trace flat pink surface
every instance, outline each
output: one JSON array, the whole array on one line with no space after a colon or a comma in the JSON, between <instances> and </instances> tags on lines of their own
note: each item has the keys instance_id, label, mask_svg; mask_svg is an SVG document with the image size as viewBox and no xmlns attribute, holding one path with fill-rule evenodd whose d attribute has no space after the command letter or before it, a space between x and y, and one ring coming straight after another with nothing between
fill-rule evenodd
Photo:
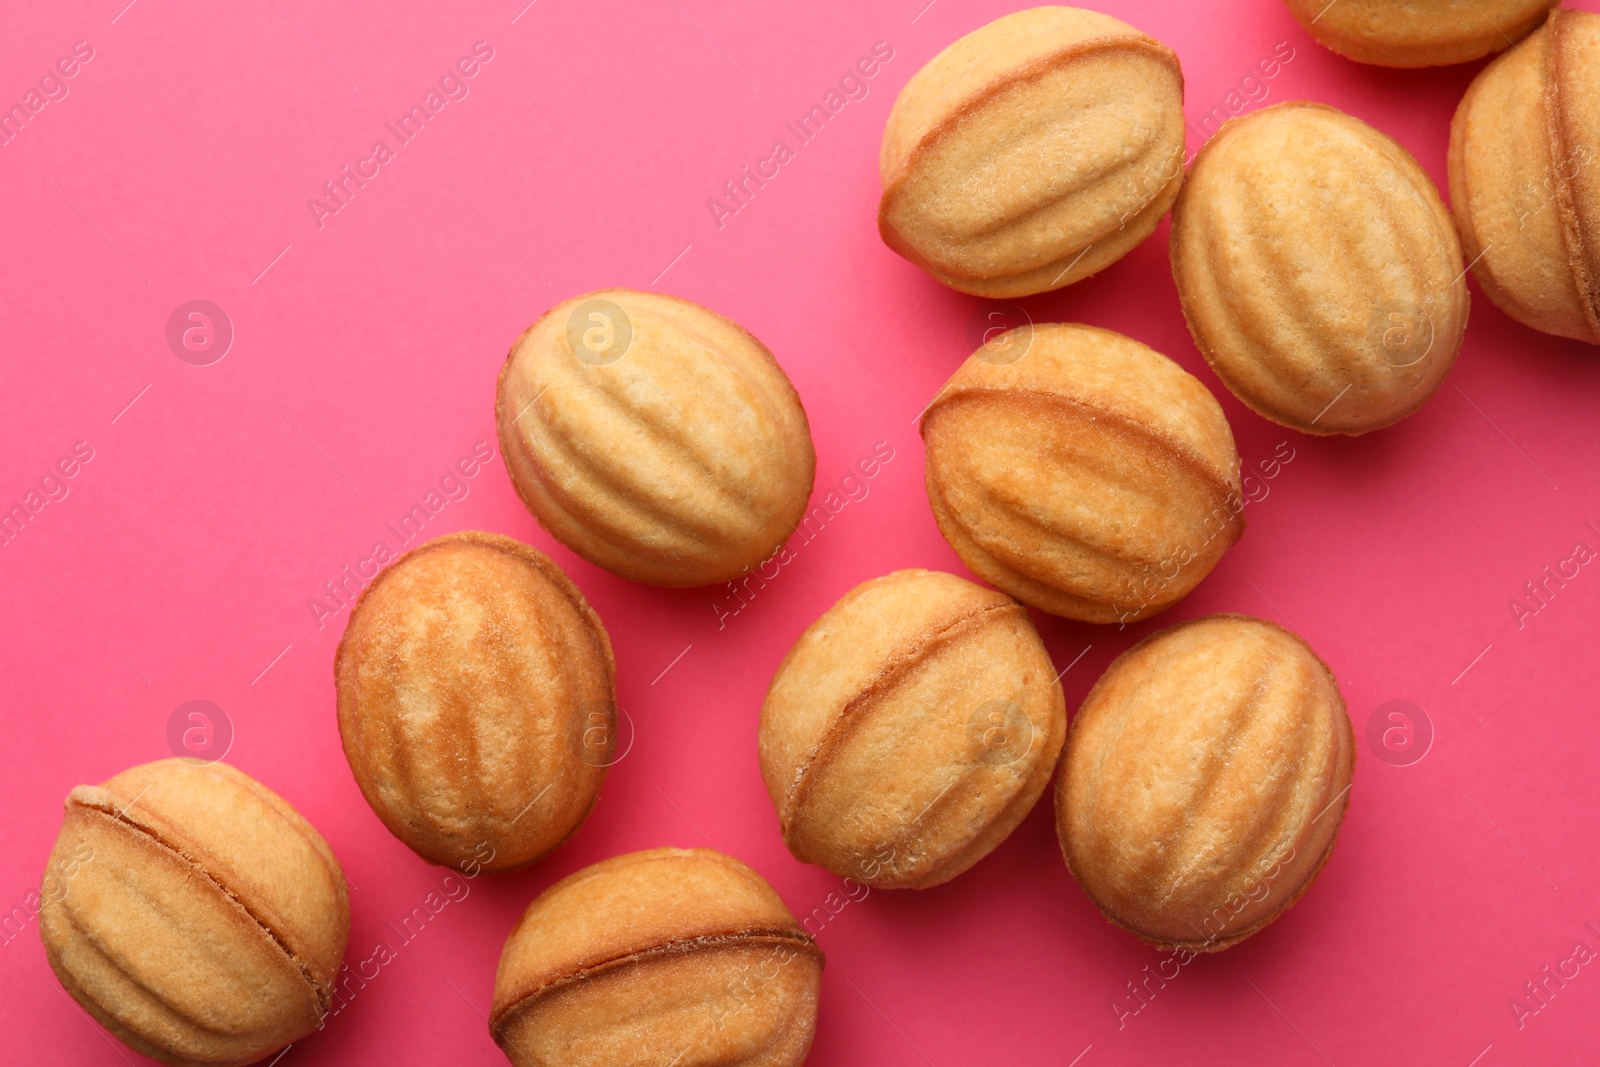
<instances>
[{"instance_id":1,"label":"flat pink surface","mask_svg":"<svg viewBox=\"0 0 1600 1067\"><path fill-rule=\"evenodd\" d=\"M1073 708L1113 656L1153 629L1216 610L1256 614L1296 628L1336 667L1362 750L1339 847L1313 889L1278 924L1228 953L1195 961L1144 1002L1128 986L1163 958L1105 922L1063 868L1047 803L973 871L931 892L879 892L839 908L840 879L788 856L756 768L757 711L771 673L800 631L856 582L907 566L965 571L936 530L924 497L916 414L966 355L978 301L943 289L882 246L874 224L879 134L896 91L939 48L1017 5L977 0L713 4L707 0L527 0L423 5L102 1L10 6L0 38L0 103L21 97L81 40L93 54L0 154L3 207L0 504L21 502L64 455L93 453L0 553L5 805L0 834L0 907L14 910L0 952L0 1060L102 1066L137 1060L86 1019L49 974L29 909L69 788L169 754L167 720L185 700L215 701L233 723L232 763L280 791L325 834L352 879L352 964L388 941L397 957L280 1064L502 1063L484 1020L502 939L535 893L583 865L635 848L714 845L753 864L816 929L827 959L814 1064L1536 1064L1595 1060L1600 968L1568 963L1579 943L1600 951L1599 570L1590 565L1519 620L1509 603L1582 542L1600 549L1600 351L1521 328L1476 288L1464 352L1442 389L1413 419L1365 439L1310 439L1261 420L1224 392L1188 339L1167 265L1167 227L1098 278L1026 303L1037 320L1083 321L1127 333L1174 357L1219 395L1254 483L1246 535L1194 595L1157 620L1121 631L1038 617ZM494 378L509 344L539 313L568 296L613 284L674 292L734 317L771 347L804 397L818 449L818 500L884 441L894 458L734 617L722 590L652 590L597 570L554 543L521 508L497 456L433 516L427 534L482 527L531 541L566 567L610 629L633 739L583 831L546 861L516 874L479 877L410 941L394 929L444 878L390 836L362 800L339 749L330 666L346 613L319 618L309 603L359 560L479 442L493 443ZM1479 65L1410 73L1359 67L1317 47L1274 0L1105 0L1102 8L1161 38L1182 56L1192 121L1213 109L1308 97L1342 107L1402 141L1442 185L1450 114ZM220 362L190 366L168 350L167 318L191 298L223 307L235 336ZM1375 759L1367 722L1390 699L1419 704L1435 732L1430 752L1408 767ZM878 43L893 55L809 145L784 130ZM387 128L481 40L491 52L419 136L402 146ZM795 154L738 213L717 220L706 202L784 138ZM336 214L307 208L345 164L373 175ZM1276 53L1275 77L1257 82L1240 82Z\"/></svg>"}]
</instances>

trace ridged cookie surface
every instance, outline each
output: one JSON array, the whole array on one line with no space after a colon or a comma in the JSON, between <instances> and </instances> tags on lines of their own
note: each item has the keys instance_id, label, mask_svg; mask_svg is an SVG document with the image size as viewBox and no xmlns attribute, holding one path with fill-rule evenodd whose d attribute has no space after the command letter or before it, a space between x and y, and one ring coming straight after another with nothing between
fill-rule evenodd
<instances>
[{"instance_id":1,"label":"ridged cookie surface","mask_svg":"<svg viewBox=\"0 0 1600 1067\"><path fill-rule=\"evenodd\" d=\"M471 531L441 537L405 554L377 577L355 605L339 648L335 668L340 733L348 763L366 799L391 832L428 861L453 867L504 870L530 863L566 840L588 816L610 764L616 737L615 670L609 639L597 616L557 564L527 545L495 534Z\"/></svg>"},{"instance_id":2,"label":"ridged cookie surface","mask_svg":"<svg viewBox=\"0 0 1600 1067\"><path fill-rule=\"evenodd\" d=\"M1467 62L1509 47L1536 26L1557 0L1336 0L1286 0L1292 14L1320 44L1358 62L1391 67L1414 68Z\"/></svg>"},{"instance_id":3,"label":"ridged cookie surface","mask_svg":"<svg viewBox=\"0 0 1600 1067\"><path fill-rule=\"evenodd\" d=\"M1456 359L1469 311L1461 248L1451 219L1430 179L1403 147L1359 120L1322 104L1290 101L1227 122L1197 155L1175 209L1171 240L1172 267L1185 317L1200 351L1231 391L1263 417L1309 434L1361 434L1393 424L1413 412L1438 388Z\"/></svg>"},{"instance_id":4,"label":"ridged cookie surface","mask_svg":"<svg viewBox=\"0 0 1600 1067\"><path fill-rule=\"evenodd\" d=\"M696 586L732 580L770 557L792 533L810 496L816 462L805 413L791 383L767 348L737 324L687 300L624 289L609 289L574 298L547 312L515 343L500 374L496 410L499 435L509 474L524 503L549 533L590 562L633 580L666 586Z\"/></svg>"},{"instance_id":5,"label":"ridged cookie surface","mask_svg":"<svg viewBox=\"0 0 1600 1067\"><path fill-rule=\"evenodd\" d=\"M711 850L665 848L618 856L579 871L552 886L531 903L506 942L497 971L489 1029L516 1067L660 1067L793 1067L804 1061L814 1033L823 955L770 886L740 861Z\"/></svg>"},{"instance_id":6,"label":"ridged cookie surface","mask_svg":"<svg viewBox=\"0 0 1600 1067\"><path fill-rule=\"evenodd\" d=\"M1100 623L1133 621L1157 613L1189 593L1243 532L1239 461L1230 428L1219 404L1203 385L1171 360L1125 335L1082 325L1039 324L992 339L967 360L930 404L920 423L926 446L926 489L939 528L960 557L979 576L1027 604L1059 616Z\"/></svg>"},{"instance_id":7,"label":"ridged cookie surface","mask_svg":"<svg viewBox=\"0 0 1600 1067\"><path fill-rule=\"evenodd\" d=\"M947 573L905 569L855 587L806 630L781 663L763 705L759 738L761 770L787 845L797 858L880 888L926 888L953 879L994 849L1034 806L1052 774L1065 732L1065 706L1054 668L1024 608L1009 597Z\"/></svg>"},{"instance_id":8,"label":"ridged cookie surface","mask_svg":"<svg viewBox=\"0 0 1600 1067\"><path fill-rule=\"evenodd\" d=\"M329 1011L351 921L344 876L323 838L290 805L260 783L224 764L201 765L174 759L133 767L99 785L73 788L41 893L40 930L48 961L67 991L106 1028L139 1053L176 1065L251 1064L318 1028Z\"/></svg>"},{"instance_id":9,"label":"ridged cookie surface","mask_svg":"<svg viewBox=\"0 0 1600 1067\"><path fill-rule=\"evenodd\" d=\"M880 233L889 246L948 286L976 295L1013 297L1054 289L1098 272L1146 238L1169 208L1183 179L1183 81L1176 54L1158 41L1107 15L1075 7L1032 8L1005 16L954 42L912 77L895 102L885 130L880 157Z\"/></svg>"},{"instance_id":10,"label":"ridged cookie surface","mask_svg":"<svg viewBox=\"0 0 1600 1067\"><path fill-rule=\"evenodd\" d=\"M1495 60L1474 79L1455 115L1451 131L1449 169L1452 206L1473 273L1495 304L1514 318L1540 331L1600 345L1600 87L1600 14L1561 9L1517 49Z\"/></svg>"},{"instance_id":11,"label":"ridged cookie surface","mask_svg":"<svg viewBox=\"0 0 1600 1067\"><path fill-rule=\"evenodd\" d=\"M1073 720L1057 793L1057 828L1068 868L1110 921L1158 948L1211 952L1227 948L1271 923L1308 888L1331 851L1348 802L1355 753L1352 730L1335 679L1320 658L1298 637L1266 621L1237 615L1215 615L1183 623L1152 635L1119 657L1097 683Z\"/></svg>"}]
</instances>

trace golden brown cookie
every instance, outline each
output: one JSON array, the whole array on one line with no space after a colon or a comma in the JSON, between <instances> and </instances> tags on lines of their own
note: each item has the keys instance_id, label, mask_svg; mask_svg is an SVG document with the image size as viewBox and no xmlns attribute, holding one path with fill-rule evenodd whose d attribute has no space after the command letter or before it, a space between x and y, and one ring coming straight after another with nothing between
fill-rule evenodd
<instances>
[{"instance_id":1,"label":"golden brown cookie","mask_svg":"<svg viewBox=\"0 0 1600 1067\"><path fill-rule=\"evenodd\" d=\"M612 288L576 297L550 310L525 332L512 349L500 374L496 410L499 438L509 474L524 503L548 532L585 559L627 578L662 586L694 586L729 581L767 559L784 543L803 514L813 484L815 458L806 417L794 387L769 351L736 323L684 299Z\"/></svg>"},{"instance_id":2,"label":"golden brown cookie","mask_svg":"<svg viewBox=\"0 0 1600 1067\"><path fill-rule=\"evenodd\" d=\"M425 859L443 865L498 871L519 867L540 858L575 833L593 807L613 754L616 735L615 668L609 636L583 596L556 564L528 545L495 534L471 531L440 537L401 556L366 588L351 614L335 664L339 725L346 758L367 801L391 832Z\"/></svg>"},{"instance_id":3,"label":"golden brown cookie","mask_svg":"<svg viewBox=\"0 0 1600 1067\"><path fill-rule=\"evenodd\" d=\"M1403 147L1359 120L1322 104L1290 101L1227 122L1198 154L1174 211L1171 241L1172 266L1184 314L1198 348L1229 389L1263 417L1308 434L1361 434L1391 425L1417 410L1444 380L1460 348L1469 306L1461 249L1452 221L1430 179Z\"/></svg>"},{"instance_id":4,"label":"golden brown cookie","mask_svg":"<svg viewBox=\"0 0 1600 1067\"><path fill-rule=\"evenodd\" d=\"M771 887L743 863L713 850L664 848L621 855L581 870L550 887L530 904L505 944L496 973L490 1031L516 1067L659 1067L793 1067L804 1061L814 1034L823 955Z\"/></svg>"},{"instance_id":5,"label":"golden brown cookie","mask_svg":"<svg viewBox=\"0 0 1600 1067\"><path fill-rule=\"evenodd\" d=\"M1540 331L1600 345L1600 92L1596 92L1596 71L1600 69L1600 14L1561 9L1514 51L1498 58L1475 77L1456 113L1451 128L1449 176L1452 207L1473 272L1493 302L1512 317Z\"/></svg>"},{"instance_id":6,"label":"golden brown cookie","mask_svg":"<svg viewBox=\"0 0 1600 1067\"><path fill-rule=\"evenodd\" d=\"M1050 6L1015 12L972 32L938 54L907 83L893 106L881 144L879 230L887 245L949 287L987 297L1014 297L1055 289L1101 271L1148 237L1171 205L1183 179L1183 80L1177 56L1168 47L1117 19L1086 9Z\"/></svg>"},{"instance_id":7,"label":"golden brown cookie","mask_svg":"<svg viewBox=\"0 0 1600 1067\"><path fill-rule=\"evenodd\" d=\"M928 497L940 530L967 566L988 582L1042 611L1087 622L1132 622L1163 610L1192 590L1243 532L1239 460L1224 411L1204 386L1175 363L1135 340L1110 331L1081 325L1039 323L988 340L949 380L922 416Z\"/></svg>"},{"instance_id":8,"label":"golden brown cookie","mask_svg":"<svg viewBox=\"0 0 1600 1067\"><path fill-rule=\"evenodd\" d=\"M40 931L48 961L65 988L89 1013L131 1049L168 1064L217 1067L253 1063L319 1028L329 1011L349 931L350 917L344 875L323 838L288 803L254 779L226 765L171 759L130 768L99 785L73 788L40 892Z\"/></svg>"},{"instance_id":9,"label":"golden brown cookie","mask_svg":"<svg viewBox=\"0 0 1600 1067\"><path fill-rule=\"evenodd\" d=\"M1286 0L1291 13L1321 45L1358 62L1390 67L1411 68L1464 63L1509 47L1535 27L1557 0L1329 0Z\"/></svg>"},{"instance_id":10,"label":"golden brown cookie","mask_svg":"<svg viewBox=\"0 0 1600 1067\"><path fill-rule=\"evenodd\" d=\"M1051 778L1065 733L1065 705L1055 669L1024 607L1005 595L945 573L905 569L857 586L807 629L782 661L763 704L759 738L762 775L779 817L784 840L795 857L880 888L927 888L953 879L997 847L1033 807Z\"/></svg>"},{"instance_id":11,"label":"golden brown cookie","mask_svg":"<svg viewBox=\"0 0 1600 1067\"><path fill-rule=\"evenodd\" d=\"M1353 733L1334 677L1320 658L1298 637L1263 619L1223 614L1192 620L1153 634L1116 659L1091 691L1072 723L1057 793L1057 827L1067 867L1107 918L1158 949L1218 952L1261 930L1295 902L1315 878L1333 847L1348 801L1355 755Z\"/></svg>"}]
</instances>

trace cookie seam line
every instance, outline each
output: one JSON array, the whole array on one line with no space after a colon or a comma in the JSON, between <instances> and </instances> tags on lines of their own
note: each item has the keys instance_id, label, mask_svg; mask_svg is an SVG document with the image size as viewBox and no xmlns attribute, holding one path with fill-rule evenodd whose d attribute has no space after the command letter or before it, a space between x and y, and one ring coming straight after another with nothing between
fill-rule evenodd
<instances>
[{"instance_id":1,"label":"cookie seam line","mask_svg":"<svg viewBox=\"0 0 1600 1067\"><path fill-rule=\"evenodd\" d=\"M582 982L601 972L627 965L677 955L684 955L703 949L714 949L743 944L779 941L792 943L811 953L820 961L824 956L813 938L798 927L781 928L757 928L671 939L656 945L622 952L546 982L520 995L502 1008L491 1008L490 1026L497 1040L513 1018L553 993Z\"/></svg>"},{"instance_id":2,"label":"cookie seam line","mask_svg":"<svg viewBox=\"0 0 1600 1067\"><path fill-rule=\"evenodd\" d=\"M1574 12L1558 8L1551 12L1547 23L1550 39L1546 46L1542 93L1545 131L1551 154L1550 165L1555 184L1554 194L1568 266L1587 324L1594 335L1600 338L1600 249L1587 231L1575 198L1571 179L1564 178L1558 169L1575 156L1574 140L1570 135L1565 80L1562 76L1568 62L1564 48Z\"/></svg>"},{"instance_id":3,"label":"cookie seam line","mask_svg":"<svg viewBox=\"0 0 1600 1067\"><path fill-rule=\"evenodd\" d=\"M920 428L925 440L927 426L935 413L961 401L990 399L1001 400L1019 396L1056 403L1084 414L1090 423L1111 424L1117 429L1156 445L1170 453L1215 490L1225 504L1232 499L1241 499L1241 509L1230 516L1239 531L1243 528L1241 491L1225 479L1219 478L1207 463L1165 433L1149 429L1122 413L1099 407L1072 396L1039 388L960 385L935 398L923 415ZM1232 444L1231 426L1229 437Z\"/></svg>"},{"instance_id":4,"label":"cookie seam line","mask_svg":"<svg viewBox=\"0 0 1600 1067\"><path fill-rule=\"evenodd\" d=\"M813 770L870 712L870 706L886 693L889 687L925 661L932 651L953 641L986 620L986 616L999 612L1016 612L1026 619L1026 608L1008 597L1005 602L989 604L961 613L927 636L913 640L909 646L896 652L892 660L871 676L843 703L812 751L796 772L779 814L785 833L802 806L813 778Z\"/></svg>"},{"instance_id":5,"label":"cookie seam line","mask_svg":"<svg viewBox=\"0 0 1600 1067\"><path fill-rule=\"evenodd\" d=\"M93 801L79 799L71 803L88 812L94 812L153 842L157 846L186 863L242 911L273 943L290 963L300 972L316 1002L319 1020L326 1018L332 997L316 979L307 963L290 948L282 936L237 894L225 886L209 868L185 849L158 833L154 828L145 826L128 817L125 810L121 812ZM335 976L330 975L330 987Z\"/></svg>"},{"instance_id":6,"label":"cookie seam line","mask_svg":"<svg viewBox=\"0 0 1600 1067\"><path fill-rule=\"evenodd\" d=\"M1101 52L1123 52L1147 56L1167 63L1177 76L1180 99L1183 91L1183 75L1177 54L1155 38L1136 30L1134 34L1110 34L1080 40L1037 59L1019 70L999 75L951 107L945 117L929 128L910 149L890 180L883 183L877 213L881 228L886 221L904 239L917 258L925 260L939 272L950 277L971 281L1004 280L1049 268L1072 253L1066 252L1056 258L998 279L974 273L965 273L934 262L906 238L889 218L889 213L902 193L915 166L962 122L1008 89L1039 80L1056 69L1070 65L1071 61ZM1150 205L1160 200L1170 186L1169 181L1142 203L1135 215L1147 210ZM1105 238L1105 233L1086 243L1091 247Z\"/></svg>"},{"instance_id":7,"label":"cookie seam line","mask_svg":"<svg viewBox=\"0 0 1600 1067\"><path fill-rule=\"evenodd\" d=\"M889 180L883 184L879 215L883 216L892 199L905 184L906 177L922 155L971 114L1011 87L1038 80L1056 68L1067 65L1073 60L1090 56L1098 52L1120 52L1137 53L1166 63L1178 75L1180 95L1183 86L1180 60L1174 51L1154 37L1134 29L1132 33L1112 33L1081 39L1037 58L1020 68L999 74L949 107L944 117L929 127L910 149ZM890 122L895 117L891 108Z\"/></svg>"}]
</instances>

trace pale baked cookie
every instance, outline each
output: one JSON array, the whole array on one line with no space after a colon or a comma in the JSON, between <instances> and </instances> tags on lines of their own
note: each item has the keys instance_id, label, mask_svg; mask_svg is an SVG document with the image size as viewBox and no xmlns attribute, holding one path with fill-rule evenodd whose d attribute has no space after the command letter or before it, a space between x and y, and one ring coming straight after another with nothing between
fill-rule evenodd
<instances>
[{"instance_id":1,"label":"pale baked cookie","mask_svg":"<svg viewBox=\"0 0 1600 1067\"><path fill-rule=\"evenodd\" d=\"M1451 202L1473 273L1493 302L1512 317L1540 331L1600 345L1600 80L1600 14L1561 9L1552 13L1546 25L1480 72L1467 91L1452 122L1449 161Z\"/></svg>"},{"instance_id":2,"label":"pale baked cookie","mask_svg":"<svg viewBox=\"0 0 1600 1067\"><path fill-rule=\"evenodd\" d=\"M1451 218L1429 178L1402 146L1359 120L1322 104L1289 101L1227 122L1197 155L1174 211L1170 254L1182 308L1196 344L1227 387L1253 410L1277 423L1311 434L1361 434L1391 425L1416 411L1442 382L1458 354L1469 308L1461 249Z\"/></svg>"},{"instance_id":3,"label":"pale baked cookie","mask_svg":"<svg viewBox=\"0 0 1600 1067\"><path fill-rule=\"evenodd\" d=\"M761 773L777 812L784 840L795 857L880 888L927 888L953 879L996 848L1034 806L1052 775L1065 733L1065 703L1050 659L1024 607L1005 595L945 573L905 569L857 586L807 629L782 661L762 708L759 738Z\"/></svg>"},{"instance_id":4,"label":"pale baked cookie","mask_svg":"<svg viewBox=\"0 0 1600 1067\"><path fill-rule=\"evenodd\" d=\"M664 848L618 856L579 871L550 887L530 904L507 940L496 971L490 1028L493 1037L516 1067L794 1067L804 1061L814 1035L823 954L767 882L740 861L712 850Z\"/></svg>"},{"instance_id":5,"label":"pale baked cookie","mask_svg":"<svg viewBox=\"0 0 1600 1067\"><path fill-rule=\"evenodd\" d=\"M1183 178L1183 81L1177 57L1168 47L1113 17L1076 7L1039 7L1004 16L953 43L914 75L897 98L886 126L880 156L879 231L888 246L953 289L988 297L1013 297L1055 289L1094 274L1119 259L1148 236L1171 205Z\"/></svg>"},{"instance_id":6,"label":"pale baked cookie","mask_svg":"<svg viewBox=\"0 0 1600 1067\"><path fill-rule=\"evenodd\" d=\"M425 859L460 869L506 870L533 862L575 833L595 803L614 751L616 735L615 668L610 641L597 615L557 565L529 546L500 535L471 531L441 537L403 555L374 580L354 606L337 654L335 669L339 726L345 754L362 793L389 830Z\"/></svg>"},{"instance_id":7,"label":"pale baked cookie","mask_svg":"<svg viewBox=\"0 0 1600 1067\"><path fill-rule=\"evenodd\" d=\"M1285 0L1292 14L1318 42L1335 52L1362 63L1392 67L1411 68L1464 63L1509 47L1531 30L1559 0Z\"/></svg>"},{"instance_id":8,"label":"pale baked cookie","mask_svg":"<svg viewBox=\"0 0 1600 1067\"><path fill-rule=\"evenodd\" d=\"M1331 852L1347 805L1355 755L1353 733L1334 676L1304 641L1270 622L1238 615L1215 615L1175 625L1144 640L1116 659L1090 692L1072 723L1057 793L1057 827L1067 867L1109 920L1157 948L1211 953L1235 944L1271 923L1306 890Z\"/></svg>"},{"instance_id":9,"label":"pale baked cookie","mask_svg":"<svg viewBox=\"0 0 1600 1067\"><path fill-rule=\"evenodd\" d=\"M253 1064L319 1028L330 1011L349 930L349 908L343 872L318 831L271 789L229 766L172 759L133 767L98 785L73 788L40 892L40 932L48 962L69 994L116 1037L140 1054L182 1067Z\"/></svg>"},{"instance_id":10,"label":"pale baked cookie","mask_svg":"<svg viewBox=\"0 0 1600 1067\"><path fill-rule=\"evenodd\" d=\"M816 462L806 417L793 386L767 348L737 324L687 300L624 289L611 289L576 297L548 311L515 343L500 374L496 407L498 432L508 472L525 505L550 534L592 563L637 581L666 586L693 586L729 581L766 560L785 542L803 515L812 487Z\"/></svg>"},{"instance_id":11,"label":"pale baked cookie","mask_svg":"<svg viewBox=\"0 0 1600 1067\"><path fill-rule=\"evenodd\" d=\"M1016 598L1049 613L1089 622L1124 623L1152 616L1188 594L1244 531L1238 454L1222 408L1202 384L1167 357L1124 335L1082 325L1036 324L1025 344L1014 331L989 340L949 380L922 416L928 498L942 534L971 570Z\"/></svg>"}]
</instances>

